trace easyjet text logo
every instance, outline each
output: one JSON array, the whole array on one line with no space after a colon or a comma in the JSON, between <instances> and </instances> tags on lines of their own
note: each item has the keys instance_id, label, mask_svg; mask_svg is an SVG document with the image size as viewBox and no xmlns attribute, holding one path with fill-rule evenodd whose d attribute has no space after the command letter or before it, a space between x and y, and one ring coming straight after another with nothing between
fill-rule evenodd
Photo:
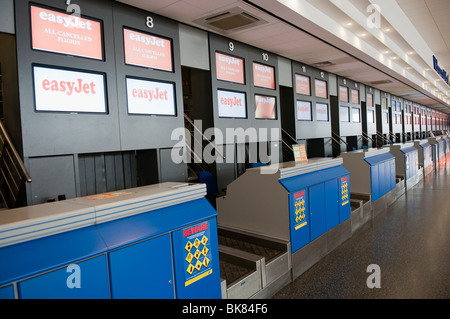
<instances>
[{"instance_id":1,"label":"easyjet text logo","mask_svg":"<svg viewBox=\"0 0 450 319\"><path fill-rule=\"evenodd\" d=\"M41 11L39 14L40 19L51 22L59 24L67 28L74 28L92 30L92 22L87 20L81 19L75 16L61 15L56 14L45 11Z\"/></svg>"},{"instance_id":2,"label":"easyjet text logo","mask_svg":"<svg viewBox=\"0 0 450 319\"><path fill-rule=\"evenodd\" d=\"M164 89L160 90L159 88L151 89L138 89L134 88L132 91L132 96L135 98L142 99L146 99L151 102L153 100L169 101L168 91Z\"/></svg>"},{"instance_id":3,"label":"easyjet text logo","mask_svg":"<svg viewBox=\"0 0 450 319\"><path fill-rule=\"evenodd\" d=\"M95 89L96 84L93 81L89 83L86 82L82 79L78 77L77 81L67 81L61 80L61 81L45 79L42 82L42 87L45 91L60 92L65 92L70 97L73 93L82 94L95 94L97 93Z\"/></svg>"},{"instance_id":4,"label":"easyjet text logo","mask_svg":"<svg viewBox=\"0 0 450 319\"><path fill-rule=\"evenodd\" d=\"M241 60L237 58L227 56L219 55L218 56L219 61L226 63L230 65L232 64L235 65L240 66L241 62Z\"/></svg>"},{"instance_id":5,"label":"easyjet text logo","mask_svg":"<svg viewBox=\"0 0 450 319\"><path fill-rule=\"evenodd\" d=\"M232 107L235 106L242 106L242 99L237 97L229 98L222 97L220 100L220 103L223 105Z\"/></svg>"}]
</instances>

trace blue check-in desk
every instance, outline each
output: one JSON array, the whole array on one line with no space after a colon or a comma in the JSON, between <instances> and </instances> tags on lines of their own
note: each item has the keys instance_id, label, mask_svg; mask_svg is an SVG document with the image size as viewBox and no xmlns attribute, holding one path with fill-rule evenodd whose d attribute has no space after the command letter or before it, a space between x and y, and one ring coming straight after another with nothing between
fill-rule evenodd
<instances>
[{"instance_id":1,"label":"blue check-in desk","mask_svg":"<svg viewBox=\"0 0 450 319\"><path fill-rule=\"evenodd\" d=\"M431 144L426 140L420 140L418 141L414 141L414 147L418 150L418 154L419 166L423 168L423 175L425 176L432 172L433 172L434 167L433 156L433 148Z\"/></svg>"},{"instance_id":2,"label":"blue check-in desk","mask_svg":"<svg viewBox=\"0 0 450 319\"><path fill-rule=\"evenodd\" d=\"M428 142L433 146L432 150L433 158L434 165L436 170L440 169L445 168L446 164L446 144L444 139L440 136L436 137L432 137L428 138Z\"/></svg>"},{"instance_id":3,"label":"blue check-in desk","mask_svg":"<svg viewBox=\"0 0 450 319\"><path fill-rule=\"evenodd\" d=\"M292 260L292 272L293 278L297 277L335 247L351 236L350 181L349 172L342 165L342 159L320 158L314 158L302 163L289 162L248 169L244 174L228 185L226 196L217 199L217 206L219 227L224 226L283 240L290 241Z\"/></svg>"},{"instance_id":4,"label":"blue check-in desk","mask_svg":"<svg viewBox=\"0 0 450 319\"><path fill-rule=\"evenodd\" d=\"M407 143L400 143L392 144L384 146L384 148L388 148L391 154L395 156L396 173L396 177L401 179L404 183L404 186L406 191L416 185L423 176L423 168L419 168L419 156L418 151L413 142L409 142ZM398 197L400 192L397 192Z\"/></svg>"},{"instance_id":5,"label":"blue check-in desk","mask_svg":"<svg viewBox=\"0 0 450 319\"><path fill-rule=\"evenodd\" d=\"M149 298L169 299L176 298L221 298L216 212L205 198L207 187L203 184L164 183L126 190L8 210L0 214L0 298L66 298L70 299Z\"/></svg>"},{"instance_id":6,"label":"blue check-in desk","mask_svg":"<svg viewBox=\"0 0 450 319\"><path fill-rule=\"evenodd\" d=\"M396 186L396 176L395 157L389 151L389 149L366 149L342 153L338 156L343 158L343 165L350 173L352 188L351 198L363 198L362 194L370 197L372 215L375 215L393 203L397 199ZM365 222L368 216L363 216Z\"/></svg>"},{"instance_id":7,"label":"blue check-in desk","mask_svg":"<svg viewBox=\"0 0 450 319\"><path fill-rule=\"evenodd\" d=\"M450 137L447 135L445 135L441 138L444 140L445 144L445 148L444 148L446 156L446 164L448 165L450 162Z\"/></svg>"}]
</instances>

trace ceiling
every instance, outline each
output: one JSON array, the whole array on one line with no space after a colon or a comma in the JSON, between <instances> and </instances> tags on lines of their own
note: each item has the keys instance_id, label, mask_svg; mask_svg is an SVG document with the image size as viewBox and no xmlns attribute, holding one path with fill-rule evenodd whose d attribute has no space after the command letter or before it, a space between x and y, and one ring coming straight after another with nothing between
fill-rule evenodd
<instances>
[{"instance_id":1,"label":"ceiling","mask_svg":"<svg viewBox=\"0 0 450 319\"><path fill-rule=\"evenodd\" d=\"M124 3L173 19L191 26L220 34L276 54L379 89L446 113L450 113L450 88L433 69L432 56L436 56L442 69L450 70L450 19L450 0L251 0L116 0ZM205 19L219 14L234 8L239 8L262 21L245 27L228 30L220 30L204 23ZM375 3L382 14L371 21L380 22L374 29L368 26L367 21L375 11L368 11Z\"/></svg>"}]
</instances>

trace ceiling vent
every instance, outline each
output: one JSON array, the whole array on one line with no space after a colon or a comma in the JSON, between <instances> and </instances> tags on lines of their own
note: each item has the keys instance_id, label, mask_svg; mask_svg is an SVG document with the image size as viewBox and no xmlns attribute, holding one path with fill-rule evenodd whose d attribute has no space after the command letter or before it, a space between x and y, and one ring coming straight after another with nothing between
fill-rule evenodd
<instances>
[{"instance_id":1,"label":"ceiling vent","mask_svg":"<svg viewBox=\"0 0 450 319\"><path fill-rule=\"evenodd\" d=\"M229 33L234 32L253 27L267 23L268 22L248 12L243 9L238 7L234 7L218 13L193 21L195 23L201 26L218 31L224 33Z\"/></svg>"},{"instance_id":2,"label":"ceiling vent","mask_svg":"<svg viewBox=\"0 0 450 319\"><path fill-rule=\"evenodd\" d=\"M371 82L368 84L374 85L378 85L392 83L392 81L390 80L382 80L378 81Z\"/></svg>"},{"instance_id":3,"label":"ceiling vent","mask_svg":"<svg viewBox=\"0 0 450 319\"><path fill-rule=\"evenodd\" d=\"M315 63L311 65L311 66L319 68L327 67L335 65L336 64L330 61L323 61L321 62Z\"/></svg>"}]
</instances>

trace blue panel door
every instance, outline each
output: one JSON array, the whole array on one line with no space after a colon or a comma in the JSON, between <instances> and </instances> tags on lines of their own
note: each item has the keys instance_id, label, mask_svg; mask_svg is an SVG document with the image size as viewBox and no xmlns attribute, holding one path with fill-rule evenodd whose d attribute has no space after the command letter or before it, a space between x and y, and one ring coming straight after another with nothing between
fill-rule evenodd
<instances>
[{"instance_id":1,"label":"blue panel door","mask_svg":"<svg viewBox=\"0 0 450 319\"><path fill-rule=\"evenodd\" d=\"M111 288L112 292L112 298L123 299L153 299L157 298L162 299L174 299L174 291L172 265L172 255L170 234L166 234L161 236L154 238L113 251L109 255Z\"/></svg>"},{"instance_id":2,"label":"blue panel door","mask_svg":"<svg viewBox=\"0 0 450 319\"><path fill-rule=\"evenodd\" d=\"M107 263L106 255L102 255L97 257L78 263L73 267L65 267L18 283L19 297L26 299L110 299Z\"/></svg>"},{"instance_id":3,"label":"blue panel door","mask_svg":"<svg viewBox=\"0 0 450 319\"><path fill-rule=\"evenodd\" d=\"M293 193L289 194L290 228L290 232L291 250L293 254L299 249L309 243L311 239L310 232L310 227L308 191L307 189L303 189Z\"/></svg>"},{"instance_id":4,"label":"blue panel door","mask_svg":"<svg viewBox=\"0 0 450 319\"><path fill-rule=\"evenodd\" d=\"M386 169L385 162L380 162L382 163L378 164L379 170L379 197L385 196L384 195L386 191L386 186L385 186L387 181L386 178Z\"/></svg>"},{"instance_id":5,"label":"blue panel door","mask_svg":"<svg viewBox=\"0 0 450 319\"><path fill-rule=\"evenodd\" d=\"M325 183L325 199L326 221L326 232L338 225L340 220L339 215L339 195L341 191L339 187L339 179L335 179Z\"/></svg>"},{"instance_id":6,"label":"blue panel door","mask_svg":"<svg viewBox=\"0 0 450 319\"><path fill-rule=\"evenodd\" d=\"M390 190L393 190L396 186L396 175L395 162L395 158L389 161L390 163Z\"/></svg>"},{"instance_id":7,"label":"blue panel door","mask_svg":"<svg viewBox=\"0 0 450 319\"><path fill-rule=\"evenodd\" d=\"M372 195L371 193L372 198L372 202L376 201L379 197L380 190L379 183L379 166L378 164L376 165L371 166L370 170L371 174L371 187Z\"/></svg>"},{"instance_id":8,"label":"blue panel door","mask_svg":"<svg viewBox=\"0 0 450 319\"><path fill-rule=\"evenodd\" d=\"M325 188L324 183L309 187L309 199L310 217L310 221L311 241L312 241L320 236L325 233L326 229L325 201Z\"/></svg>"},{"instance_id":9,"label":"blue panel door","mask_svg":"<svg viewBox=\"0 0 450 319\"><path fill-rule=\"evenodd\" d=\"M13 285L11 285L1 288L0 289L0 299L13 299L15 298Z\"/></svg>"}]
</instances>

